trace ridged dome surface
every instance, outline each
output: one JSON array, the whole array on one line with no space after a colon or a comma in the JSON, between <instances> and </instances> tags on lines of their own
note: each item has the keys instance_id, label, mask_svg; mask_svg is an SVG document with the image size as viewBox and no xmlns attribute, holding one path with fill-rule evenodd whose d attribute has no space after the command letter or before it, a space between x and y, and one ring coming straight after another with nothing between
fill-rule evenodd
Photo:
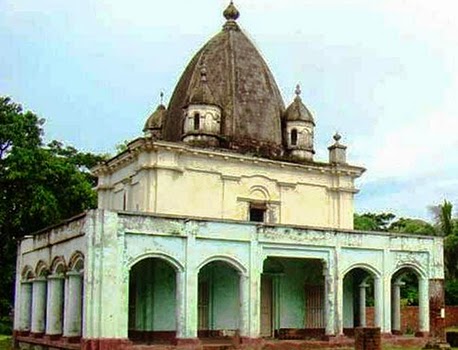
<instances>
[{"instance_id":1,"label":"ridged dome surface","mask_svg":"<svg viewBox=\"0 0 458 350\"><path fill-rule=\"evenodd\" d=\"M222 108L222 125L221 136L231 144L235 145L239 144L243 145L261 143L281 145L282 139L281 118L285 107L277 85L266 63L254 45L240 29L234 20L228 20L221 31L202 47L189 63L178 83L170 101L164 126L164 139L170 141L179 141L182 135L183 109L189 102L194 93L200 87L201 69L205 67L207 82L217 105Z\"/></svg>"},{"instance_id":2,"label":"ridged dome surface","mask_svg":"<svg viewBox=\"0 0 458 350\"><path fill-rule=\"evenodd\" d=\"M154 112L150 115L145 124L144 127L143 131L145 131L155 129L160 129L162 126L164 119L165 114L166 116L166 107L162 104L160 104Z\"/></svg>"},{"instance_id":3,"label":"ridged dome surface","mask_svg":"<svg viewBox=\"0 0 458 350\"><path fill-rule=\"evenodd\" d=\"M300 97L298 95L295 99L287 109L285 113L285 120L288 121L300 121L309 122L315 125L314 119L311 113L303 103Z\"/></svg>"}]
</instances>

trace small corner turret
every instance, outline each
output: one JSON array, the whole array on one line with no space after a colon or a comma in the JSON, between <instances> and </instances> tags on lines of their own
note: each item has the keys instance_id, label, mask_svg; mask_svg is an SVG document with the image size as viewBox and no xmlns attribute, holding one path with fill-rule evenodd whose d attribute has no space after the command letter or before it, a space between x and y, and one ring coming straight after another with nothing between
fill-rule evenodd
<instances>
[{"instance_id":1,"label":"small corner turret","mask_svg":"<svg viewBox=\"0 0 458 350\"><path fill-rule=\"evenodd\" d=\"M165 116L166 116L167 110L163 102L164 93L162 91L160 94L160 103L156 109L148 118L143 128L144 136L153 138L154 140L158 140L162 139L162 128Z\"/></svg>"},{"instance_id":2,"label":"small corner turret","mask_svg":"<svg viewBox=\"0 0 458 350\"><path fill-rule=\"evenodd\" d=\"M203 66L200 72L201 76L199 84L194 90L190 96L187 106L184 107L184 112L183 133L182 140L186 143L197 145L211 146L216 147L220 145L221 125L221 116L222 112L214 97L208 85L207 78L207 70Z\"/></svg>"},{"instance_id":3,"label":"small corner turret","mask_svg":"<svg viewBox=\"0 0 458 350\"><path fill-rule=\"evenodd\" d=\"M341 140L342 136L337 132L336 133L333 137L334 141L335 141L334 144L328 147L329 153L329 163L334 164L340 165L344 165L347 164L346 159L346 151L347 147L339 142Z\"/></svg>"},{"instance_id":4,"label":"small corner turret","mask_svg":"<svg viewBox=\"0 0 458 350\"><path fill-rule=\"evenodd\" d=\"M313 161L313 155L315 154L314 147L314 131L315 123L312 115L303 103L300 96L301 92L300 86L298 84L295 91L296 96L294 100L285 111L285 131L284 129L285 144L289 155L302 160Z\"/></svg>"}]
</instances>

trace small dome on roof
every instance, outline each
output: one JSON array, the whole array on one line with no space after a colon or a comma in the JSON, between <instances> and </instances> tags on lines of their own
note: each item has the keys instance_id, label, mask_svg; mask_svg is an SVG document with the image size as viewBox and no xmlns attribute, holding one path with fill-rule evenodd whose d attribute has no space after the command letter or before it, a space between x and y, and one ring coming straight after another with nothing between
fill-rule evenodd
<instances>
[{"instance_id":1,"label":"small dome on roof","mask_svg":"<svg viewBox=\"0 0 458 350\"><path fill-rule=\"evenodd\" d=\"M144 126L143 131L144 132L161 129L164 121L165 117L167 111L165 106L161 103L157 108L148 118Z\"/></svg>"},{"instance_id":2,"label":"small dome on roof","mask_svg":"<svg viewBox=\"0 0 458 350\"><path fill-rule=\"evenodd\" d=\"M315 125L314 119L311 113L303 103L300 96L301 92L300 86L298 84L295 92L296 96L293 102L287 107L285 114L285 121L302 121L311 123Z\"/></svg>"}]
</instances>

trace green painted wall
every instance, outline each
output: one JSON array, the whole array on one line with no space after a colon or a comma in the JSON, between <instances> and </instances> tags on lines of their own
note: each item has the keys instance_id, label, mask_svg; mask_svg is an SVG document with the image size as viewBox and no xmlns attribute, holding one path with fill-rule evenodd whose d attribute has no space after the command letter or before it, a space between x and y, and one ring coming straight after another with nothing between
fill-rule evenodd
<instances>
[{"instance_id":1,"label":"green painted wall","mask_svg":"<svg viewBox=\"0 0 458 350\"><path fill-rule=\"evenodd\" d=\"M264 273L272 275L274 279L273 296L274 308L277 314L274 323L274 328L304 328L305 324L306 311L306 285L323 285L322 265L320 261L309 259L268 258L264 263Z\"/></svg>"},{"instance_id":2,"label":"green painted wall","mask_svg":"<svg viewBox=\"0 0 458 350\"><path fill-rule=\"evenodd\" d=\"M156 264L154 270L154 320L153 327L155 331L170 331L176 329L176 274L174 269L167 263L160 260L156 260Z\"/></svg>"},{"instance_id":3,"label":"green painted wall","mask_svg":"<svg viewBox=\"0 0 458 350\"><path fill-rule=\"evenodd\" d=\"M354 328L354 299L353 295L354 289L354 282L353 275L350 273L345 276L343 283L343 324L344 328Z\"/></svg>"},{"instance_id":4,"label":"green painted wall","mask_svg":"<svg viewBox=\"0 0 458 350\"><path fill-rule=\"evenodd\" d=\"M146 259L136 264L131 270L130 277L130 295L129 316L129 325L130 329L149 331L171 331L176 329L176 316L175 312L176 300L176 279L174 269L166 262L159 259Z\"/></svg>"},{"instance_id":5,"label":"green painted wall","mask_svg":"<svg viewBox=\"0 0 458 350\"><path fill-rule=\"evenodd\" d=\"M233 330L238 329L239 325L240 304L239 303L239 275L236 270L224 263L218 262L214 262L203 267L199 273L199 281L209 283L209 328L213 330Z\"/></svg>"}]
</instances>

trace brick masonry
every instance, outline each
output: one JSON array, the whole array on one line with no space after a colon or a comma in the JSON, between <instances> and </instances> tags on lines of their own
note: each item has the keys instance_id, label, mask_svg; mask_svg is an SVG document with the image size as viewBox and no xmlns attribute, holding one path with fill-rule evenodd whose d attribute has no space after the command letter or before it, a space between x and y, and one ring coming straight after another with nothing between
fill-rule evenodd
<instances>
[{"instance_id":1,"label":"brick masonry","mask_svg":"<svg viewBox=\"0 0 458 350\"><path fill-rule=\"evenodd\" d=\"M355 350L381 350L381 333L380 328L370 327L359 327L355 329Z\"/></svg>"},{"instance_id":2,"label":"brick masonry","mask_svg":"<svg viewBox=\"0 0 458 350\"><path fill-rule=\"evenodd\" d=\"M418 330L419 318L418 320L419 311L417 306L407 306L401 308L401 330L403 334L407 334L414 333ZM454 327L458 327L458 306L445 306L445 317L444 324L445 328ZM367 326L374 326L374 308L369 306L366 310Z\"/></svg>"}]
</instances>

